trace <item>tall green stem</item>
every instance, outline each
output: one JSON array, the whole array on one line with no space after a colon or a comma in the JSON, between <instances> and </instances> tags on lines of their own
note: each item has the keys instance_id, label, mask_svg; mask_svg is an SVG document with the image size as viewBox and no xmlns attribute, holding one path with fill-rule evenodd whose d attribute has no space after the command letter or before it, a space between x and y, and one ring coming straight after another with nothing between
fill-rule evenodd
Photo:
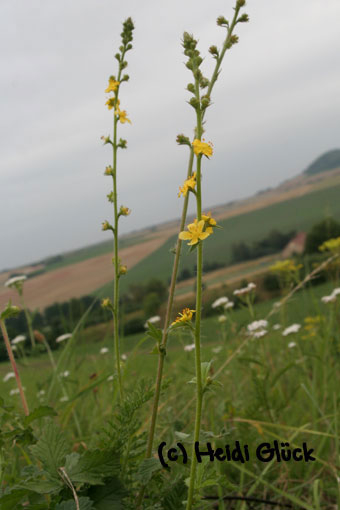
<instances>
[{"instance_id":1,"label":"tall green stem","mask_svg":"<svg viewBox=\"0 0 340 510\"><path fill-rule=\"evenodd\" d=\"M24 300L22 295L21 294L20 299L21 303L24 311L28 327L29 333L30 338L31 342L32 349L35 348L35 339L33 331L32 322L31 316L30 315L25 304Z\"/></svg>"}]
</instances>

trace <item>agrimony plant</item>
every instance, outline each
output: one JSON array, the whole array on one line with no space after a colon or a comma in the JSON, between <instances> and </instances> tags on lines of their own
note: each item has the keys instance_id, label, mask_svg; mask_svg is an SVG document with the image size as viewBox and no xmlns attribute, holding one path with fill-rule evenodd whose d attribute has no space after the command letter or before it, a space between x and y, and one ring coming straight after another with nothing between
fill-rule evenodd
<instances>
[{"instance_id":1,"label":"agrimony plant","mask_svg":"<svg viewBox=\"0 0 340 510\"><path fill-rule=\"evenodd\" d=\"M130 17L123 24L123 30L121 34L121 45L115 57L118 62L118 73L109 77L108 87L104 90L109 96L106 102L108 109L113 111L113 138L108 137L102 137L105 145L109 144L112 148L112 165L107 166L105 170L105 175L112 177L113 189L107 196L109 202L113 204L114 222L112 226L107 220L102 223L102 231L110 230L113 234L114 240L114 256L113 260L114 270L114 283L113 302L108 298L103 299L102 306L111 310L113 315L114 329L114 349L116 361L117 376L120 398L123 398L123 391L120 364L119 325L119 280L127 271L127 267L121 263L118 252L118 233L119 221L121 217L129 215L131 211L128 207L122 206L118 207L117 184L117 161L118 149L127 149L127 140L120 138L118 141L118 124L131 123L126 111L121 109L119 94L122 83L129 80L128 74L123 74L124 69L127 67L126 54L132 47L134 25Z\"/></svg>"}]
</instances>

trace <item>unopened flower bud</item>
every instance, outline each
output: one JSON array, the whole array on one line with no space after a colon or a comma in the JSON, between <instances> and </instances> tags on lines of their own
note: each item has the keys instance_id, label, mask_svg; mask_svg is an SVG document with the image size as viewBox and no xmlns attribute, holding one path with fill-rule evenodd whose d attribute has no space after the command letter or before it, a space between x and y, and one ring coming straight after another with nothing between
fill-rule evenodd
<instances>
[{"instance_id":1,"label":"unopened flower bud","mask_svg":"<svg viewBox=\"0 0 340 510\"><path fill-rule=\"evenodd\" d=\"M113 168L111 166L108 166L105 168L104 175L113 175Z\"/></svg>"},{"instance_id":2,"label":"unopened flower bud","mask_svg":"<svg viewBox=\"0 0 340 510\"><path fill-rule=\"evenodd\" d=\"M200 80L200 86L201 88L205 88L208 87L209 83L209 80L206 78L202 76L202 78Z\"/></svg>"},{"instance_id":3,"label":"unopened flower bud","mask_svg":"<svg viewBox=\"0 0 340 510\"><path fill-rule=\"evenodd\" d=\"M228 26L229 24L228 20L223 16L219 16L217 19L217 25L220 26Z\"/></svg>"},{"instance_id":4,"label":"unopened flower bud","mask_svg":"<svg viewBox=\"0 0 340 510\"><path fill-rule=\"evenodd\" d=\"M102 230L105 231L111 229L112 229L112 227L108 221L104 221L102 224Z\"/></svg>"},{"instance_id":5,"label":"unopened flower bud","mask_svg":"<svg viewBox=\"0 0 340 510\"><path fill-rule=\"evenodd\" d=\"M245 13L239 17L237 21L238 22L249 22L249 18L248 14Z\"/></svg>"},{"instance_id":6,"label":"unopened flower bud","mask_svg":"<svg viewBox=\"0 0 340 510\"><path fill-rule=\"evenodd\" d=\"M124 77L121 78L121 82L128 81L129 80L129 76L130 75L126 74L122 76Z\"/></svg>"},{"instance_id":7,"label":"unopened flower bud","mask_svg":"<svg viewBox=\"0 0 340 510\"><path fill-rule=\"evenodd\" d=\"M110 203L114 203L114 193L113 191L111 192L107 195L108 200Z\"/></svg>"},{"instance_id":8,"label":"unopened flower bud","mask_svg":"<svg viewBox=\"0 0 340 510\"><path fill-rule=\"evenodd\" d=\"M112 142L109 136L102 136L101 139L104 143L104 145L110 143L112 144Z\"/></svg>"},{"instance_id":9,"label":"unopened flower bud","mask_svg":"<svg viewBox=\"0 0 340 510\"><path fill-rule=\"evenodd\" d=\"M190 139L183 134L179 134L178 136L177 134L176 142L180 145L187 145L191 147Z\"/></svg>"},{"instance_id":10,"label":"unopened flower bud","mask_svg":"<svg viewBox=\"0 0 340 510\"><path fill-rule=\"evenodd\" d=\"M119 268L119 275L125 275L127 272L127 266L125 265L120 265Z\"/></svg>"},{"instance_id":11,"label":"unopened flower bud","mask_svg":"<svg viewBox=\"0 0 340 510\"><path fill-rule=\"evenodd\" d=\"M206 96L203 96L201 100L201 105L202 109L204 109L208 107L210 103L210 98Z\"/></svg>"},{"instance_id":12,"label":"unopened flower bud","mask_svg":"<svg viewBox=\"0 0 340 510\"><path fill-rule=\"evenodd\" d=\"M116 52L115 57L118 61L119 63L121 58L119 53L117 53Z\"/></svg>"},{"instance_id":13,"label":"unopened flower bud","mask_svg":"<svg viewBox=\"0 0 340 510\"><path fill-rule=\"evenodd\" d=\"M240 7L238 8L245 6L246 2L246 0L237 0L237 4L236 7Z\"/></svg>"},{"instance_id":14,"label":"unopened flower bud","mask_svg":"<svg viewBox=\"0 0 340 510\"><path fill-rule=\"evenodd\" d=\"M46 339L44 335L39 331L38 330L34 330L33 333L35 340L40 343L44 343L44 342Z\"/></svg>"},{"instance_id":15,"label":"unopened flower bud","mask_svg":"<svg viewBox=\"0 0 340 510\"><path fill-rule=\"evenodd\" d=\"M195 93L195 87L193 83L189 83L187 86L187 90L192 93Z\"/></svg>"},{"instance_id":16,"label":"unopened flower bud","mask_svg":"<svg viewBox=\"0 0 340 510\"><path fill-rule=\"evenodd\" d=\"M126 149L127 147L127 140L125 140L121 138L120 138L118 143L117 146L122 149Z\"/></svg>"},{"instance_id":17,"label":"unopened flower bud","mask_svg":"<svg viewBox=\"0 0 340 510\"><path fill-rule=\"evenodd\" d=\"M120 209L120 215L124 216L128 216L131 212L131 210L127 207L121 206Z\"/></svg>"},{"instance_id":18,"label":"unopened flower bud","mask_svg":"<svg viewBox=\"0 0 340 510\"><path fill-rule=\"evenodd\" d=\"M104 298L103 300L102 298L101 304L102 308L106 309L110 309L114 308L112 306L111 300L108 298Z\"/></svg>"},{"instance_id":19,"label":"unopened flower bud","mask_svg":"<svg viewBox=\"0 0 340 510\"><path fill-rule=\"evenodd\" d=\"M195 97L194 97L192 98L191 98L189 102L192 107L193 105L193 108L197 109L200 105L200 104L199 100Z\"/></svg>"},{"instance_id":20,"label":"unopened flower bud","mask_svg":"<svg viewBox=\"0 0 340 510\"><path fill-rule=\"evenodd\" d=\"M217 57L219 54L219 52L216 46L215 45L211 45L213 46L210 46L209 51L213 56Z\"/></svg>"}]
</instances>

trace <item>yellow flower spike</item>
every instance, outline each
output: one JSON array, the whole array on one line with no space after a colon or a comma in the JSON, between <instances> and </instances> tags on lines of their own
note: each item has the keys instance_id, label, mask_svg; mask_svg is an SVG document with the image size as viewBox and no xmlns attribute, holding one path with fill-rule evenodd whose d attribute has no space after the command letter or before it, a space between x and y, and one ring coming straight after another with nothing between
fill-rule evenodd
<instances>
[{"instance_id":1,"label":"yellow flower spike","mask_svg":"<svg viewBox=\"0 0 340 510\"><path fill-rule=\"evenodd\" d=\"M184 197L188 195L187 194L191 189L192 191L195 189L196 185L196 172L194 172L184 183L182 187L179 188L180 192L179 190L178 197L180 197L182 193Z\"/></svg>"},{"instance_id":2,"label":"yellow flower spike","mask_svg":"<svg viewBox=\"0 0 340 510\"><path fill-rule=\"evenodd\" d=\"M116 92L118 87L120 83L121 82L117 81L112 77L110 77L109 80L109 84L107 88L105 89L105 93Z\"/></svg>"},{"instance_id":3,"label":"yellow flower spike","mask_svg":"<svg viewBox=\"0 0 340 510\"><path fill-rule=\"evenodd\" d=\"M127 114L126 110L120 110L118 107L115 111L115 114L119 116L119 120L123 125L126 121L127 122L131 124L131 120L127 118Z\"/></svg>"},{"instance_id":4,"label":"yellow flower spike","mask_svg":"<svg viewBox=\"0 0 340 510\"><path fill-rule=\"evenodd\" d=\"M205 221L203 219L198 222L196 218L193 223L188 225L188 231L182 231L179 235L179 239L184 240L188 240L192 241L187 244L189 245L193 245L197 244L200 240L206 239L212 232L203 231L205 225Z\"/></svg>"},{"instance_id":5,"label":"yellow flower spike","mask_svg":"<svg viewBox=\"0 0 340 510\"><path fill-rule=\"evenodd\" d=\"M208 157L212 156L213 154L213 148L211 142L207 143L198 139L195 139L192 144L194 152L197 155L202 154Z\"/></svg>"},{"instance_id":6,"label":"yellow flower spike","mask_svg":"<svg viewBox=\"0 0 340 510\"><path fill-rule=\"evenodd\" d=\"M192 320L193 314L194 312L195 314L196 310L192 310L188 308L184 308L182 311L182 313L179 313L177 318L175 320L171 325L178 324L176 323L183 322L189 322Z\"/></svg>"}]
</instances>

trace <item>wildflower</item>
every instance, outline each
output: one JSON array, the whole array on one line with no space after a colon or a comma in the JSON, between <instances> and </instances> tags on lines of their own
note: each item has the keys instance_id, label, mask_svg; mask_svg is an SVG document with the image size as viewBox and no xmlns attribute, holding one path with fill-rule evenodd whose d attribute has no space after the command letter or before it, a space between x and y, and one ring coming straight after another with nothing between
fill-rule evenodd
<instances>
[{"instance_id":1,"label":"wildflower","mask_svg":"<svg viewBox=\"0 0 340 510\"><path fill-rule=\"evenodd\" d=\"M234 302L230 301L224 305L224 309L226 310L230 308L233 308L234 306Z\"/></svg>"},{"instance_id":2,"label":"wildflower","mask_svg":"<svg viewBox=\"0 0 340 510\"><path fill-rule=\"evenodd\" d=\"M120 83L120 82L115 80L114 77L110 77L109 79L109 83L107 88L105 89L105 93L116 92L118 87Z\"/></svg>"},{"instance_id":3,"label":"wildflower","mask_svg":"<svg viewBox=\"0 0 340 510\"><path fill-rule=\"evenodd\" d=\"M176 319L171 325L181 322L185 323L186 322L190 322L192 319L193 315L196 311L188 308L184 308L182 311L182 313L179 313L177 318Z\"/></svg>"},{"instance_id":4,"label":"wildflower","mask_svg":"<svg viewBox=\"0 0 340 510\"><path fill-rule=\"evenodd\" d=\"M112 375L108 376L107 381L113 381L114 377L115 376Z\"/></svg>"},{"instance_id":5,"label":"wildflower","mask_svg":"<svg viewBox=\"0 0 340 510\"><path fill-rule=\"evenodd\" d=\"M227 297L223 296L214 301L211 306L212 308L216 308L220 306L222 306L228 303L229 301L229 299Z\"/></svg>"},{"instance_id":6,"label":"wildflower","mask_svg":"<svg viewBox=\"0 0 340 510\"><path fill-rule=\"evenodd\" d=\"M250 282L246 287L239 289L234 290L233 294L237 296L247 294L249 293L256 288L256 284L252 282Z\"/></svg>"},{"instance_id":7,"label":"wildflower","mask_svg":"<svg viewBox=\"0 0 340 510\"><path fill-rule=\"evenodd\" d=\"M107 166L105 169L104 175L112 175L113 171L113 168L111 166Z\"/></svg>"},{"instance_id":8,"label":"wildflower","mask_svg":"<svg viewBox=\"0 0 340 510\"><path fill-rule=\"evenodd\" d=\"M102 309L103 308L108 308L113 309L113 307L110 299L108 298L103 298L101 302Z\"/></svg>"},{"instance_id":9,"label":"wildflower","mask_svg":"<svg viewBox=\"0 0 340 510\"><path fill-rule=\"evenodd\" d=\"M260 338L267 334L267 330L263 329L253 332L253 338Z\"/></svg>"},{"instance_id":10,"label":"wildflower","mask_svg":"<svg viewBox=\"0 0 340 510\"><path fill-rule=\"evenodd\" d=\"M67 378L70 374L71 373L67 370L65 371L60 373L60 377L63 378Z\"/></svg>"},{"instance_id":11,"label":"wildflower","mask_svg":"<svg viewBox=\"0 0 340 510\"><path fill-rule=\"evenodd\" d=\"M277 323L278 324L273 325L273 329L276 330L280 329L281 327L281 325Z\"/></svg>"},{"instance_id":12,"label":"wildflower","mask_svg":"<svg viewBox=\"0 0 340 510\"><path fill-rule=\"evenodd\" d=\"M18 388L13 388L15 389L11 389L9 393L10 396L16 395L20 393Z\"/></svg>"},{"instance_id":13,"label":"wildflower","mask_svg":"<svg viewBox=\"0 0 340 510\"><path fill-rule=\"evenodd\" d=\"M268 325L268 321L266 320L257 320L259 321L254 321L247 326L248 332L253 332L262 328L262 329L267 327Z\"/></svg>"},{"instance_id":14,"label":"wildflower","mask_svg":"<svg viewBox=\"0 0 340 510\"><path fill-rule=\"evenodd\" d=\"M126 361L127 360L127 356L124 352L121 356L122 361Z\"/></svg>"},{"instance_id":15,"label":"wildflower","mask_svg":"<svg viewBox=\"0 0 340 510\"><path fill-rule=\"evenodd\" d=\"M6 382L12 378L15 378L15 373L13 372L8 372L3 378L3 382Z\"/></svg>"},{"instance_id":16,"label":"wildflower","mask_svg":"<svg viewBox=\"0 0 340 510\"><path fill-rule=\"evenodd\" d=\"M120 215L127 216L131 213L131 210L127 207L121 206L119 211Z\"/></svg>"},{"instance_id":17,"label":"wildflower","mask_svg":"<svg viewBox=\"0 0 340 510\"><path fill-rule=\"evenodd\" d=\"M319 245L319 250L323 252L324 251L330 251L334 253L335 253L339 252L340 248L340 237L336 238L333 238L326 241L320 246Z\"/></svg>"},{"instance_id":18,"label":"wildflower","mask_svg":"<svg viewBox=\"0 0 340 510\"><path fill-rule=\"evenodd\" d=\"M296 347L297 344L295 342L291 342L289 343L288 344L288 348L290 349Z\"/></svg>"},{"instance_id":19,"label":"wildflower","mask_svg":"<svg viewBox=\"0 0 340 510\"><path fill-rule=\"evenodd\" d=\"M115 110L115 114L119 116L119 120L123 125L126 121L127 122L131 124L131 120L127 118L127 114L126 110L123 110L123 111L118 108Z\"/></svg>"},{"instance_id":20,"label":"wildflower","mask_svg":"<svg viewBox=\"0 0 340 510\"><path fill-rule=\"evenodd\" d=\"M112 144L112 142L109 136L102 136L101 139L104 143L104 145L110 143Z\"/></svg>"},{"instance_id":21,"label":"wildflower","mask_svg":"<svg viewBox=\"0 0 340 510\"><path fill-rule=\"evenodd\" d=\"M120 265L119 268L119 275L125 275L127 272L127 266L125 265Z\"/></svg>"},{"instance_id":22,"label":"wildflower","mask_svg":"<svg viewBox=\"0 0 340 510\"><path fill-rule=\"evenodd\" d=\"M206 232L210 233L209 234L213 233L213 231L212 227L215 227L217 224L216 220L211 217L211 212L210 212L206 214L208 215L202 214L202 219L205 221L206 225Z\"/></svg>"},{"instance_id":23,"label":"wildflower","mask_svg":"<svg viewBox=\"0 0 340 510\"><path fill-rule=\"evenodd\" d=\"M41 389L43 390L38 391L37 393L37 397L39 398L44 396L45 394L45 390Z\"/></svg>"},{"instance_id":24,"label":"wildflower","mask_svg":"<svg viewBox=\"0 0 340 510\"><path fill-rule=\"evenodd\" d=\"M64 396L60 398L59 401L62 402L67 402L69 400L67 396Z\"/></svg>"},{"instance_id":25,"label":"wildflower","mask_svg":"<svg viewBox=\"0 0 340 510\"><path fill-rule=\"evenodd\" d=\"M22 335L19 335L15 337L11 342L12 345L16 345L20 343L25 341L26 340L26 336Z\"/></svg>"},{"instance_id":26,"label":"wildflower","mask_svg":"<svg viewBox=\"0 0 340 510\"><path fill-rule=\"evenodd\" d=\"M153 324L159 322L160 322L161 318L159 315L158 315L150 317L145 323L144 326L147 330L149 322L150 323Z\"/></svg>"},{"instance_id":27,"label":"wildflower","mask_svg":"<svg viewBox=\"0 0 340 510\"><path fill-rule=\"evenodd\" d=\"M193 343L194 344L189 344L184 346L184 351L186 352L190 352L195 349L195 344Z\"/></svg>"},{"instance_id":28,"label":"wildflower","mask_svg":"<svg viewBox=\"0 0 340 510\"><path fill-rule=\"evenodd\" d=\"M296 265L293 260L289 259L288 259L281 261L277 261L274 265L270 266L270 270L274 272L285 273L295 272L302 268L303 266L302 264L298 264Z\"/></svg>"},{"instance_id":29,"label":"wildflower","mask_svg":"<svg viewBox=\"0 0 340 510\"><path fill-rule=\"evenodd\" d=\"M218 322L221 323L223 323L227 321L227 319L225 315L220 315L218 318Z\"/></svg>"},{"instance_id":30,"label":"wildflower","mask_svg":"<svg viewBox=\"0 0 340 510\"><path fill-rule=\"evenodd\" d=\"M102 221L102 231L106 231L113 228L111 226L110 224L106 219L103 223Z\"/></svg>"},{"instance_id":31,"label":"wildflower","mask_svg":"<svg viewBox=\"0 0 340 510\"><path fill-rule=\"evenodd\" d=\"M195 218L194 222L188 225L188 231L184 231L180 232L179 237L179 239L184 240L188 240L192 241L187 244L189 245L193 245L197 244L200 240L203 240L207 238L210 234L210 232L204 231L203 231L205 224L204 220L197 221Z\"/></svg>"},{"instance_id":32,"label":"wildflower","mask_svg":"<svg viewBox=\"0 0 340 510\"><path fill-rule=\"evenodd\" d=\"M113 98L109 98L106 102L105 105L107 105L109 110L113 109L115 106L116 99L115 97L111 97Z\"/></svg>"},{"instance_id":33,"label":"wildflower","mask_svg":"<svg viewBox=\"0 0 340 510\"><path fill-rule=\"evenodd\" d=\"M335 288L329 296L323 296L321 299L322 302L326 304L331 302L335 302L336 300L337 295L339 295L340 293L340 288Z\"/></svg>"},{"instance_id":34,"label":"wildflower","mask_svg":"<svg viewBox=\"0 0 340 510\"><path fill-rule=\"evenodd\" d=\"M306 335L301 338L306 339L316 336L318 332L321 321L322 320L320 316L318 315L319 316L310 317L306 317L304 318L305 326L304 324L304 329L307 333L307 335Z\"/></svg>"},{"instance_id":35,"label":"wildflower","mask_svg":"<svg viewBox=\"0 0 340 510\"><path fill-rule=\"evenodd\" d=\"M300 324L292 324L292 325L286 328L282 333L283 336L286 336L293 333L297 333L300 330L301 326Z\"/></svg>"},{"instance_id":36,"label":"wildflower","mask_svg":"<svg viewBox=\"0 0 340 510\"><path fill-rule=\"evenodd\" d=\"M27 276L25 275L21 275L19 276L13 277L6 281L4 285L5 287L12 288L17 286L17 284L22 285L25 280L27 279Z\"/></svg>"},{"instance_id":37,"label":"wildflower","mask_svg":"<svg viewBox=\"0 0 340 510\"><path fill-rule=\"evenodd\" d=\"M182 187L179 188L180 192L179 190L178 197L180 197L182 193L184 197L188 195L186 194L191 190L193 192L196 186L196 172L194 172L184 183Z\"/></svg>"},{"instance_id":38,"label":"wildflower","mask_svg":"<svg viewBox=\"0 0 340 510\"><path fill-rule=\"evenodd\" d=\"M67 333L62 335L58 337L57 336L56 343L60 343L72 337L72 334L71 333Z\"/></svg>"},{"instance_id":39,"label":"wildflower","mask_svg":"<svg viewBox=\"0 0 340 510\"><path fill-rule=\"evenodd\" d=\"M195 139L192 144L194 152L196 155L203 154L207 156L207 157L212 156L213 152L212 144L210 143L205 143L205 142L198 139Z\"/></svg>"},{"instance_id":40,"label":"wildflower","mask_svg":"<svg viewBox=\"0 0 340 510\"><path fill-rule=\"evenodd\" d=\"M109 349L106 347L102 347L100 350L100 354L105 354L109 352Z\"/></svg>"}]
</instances>

